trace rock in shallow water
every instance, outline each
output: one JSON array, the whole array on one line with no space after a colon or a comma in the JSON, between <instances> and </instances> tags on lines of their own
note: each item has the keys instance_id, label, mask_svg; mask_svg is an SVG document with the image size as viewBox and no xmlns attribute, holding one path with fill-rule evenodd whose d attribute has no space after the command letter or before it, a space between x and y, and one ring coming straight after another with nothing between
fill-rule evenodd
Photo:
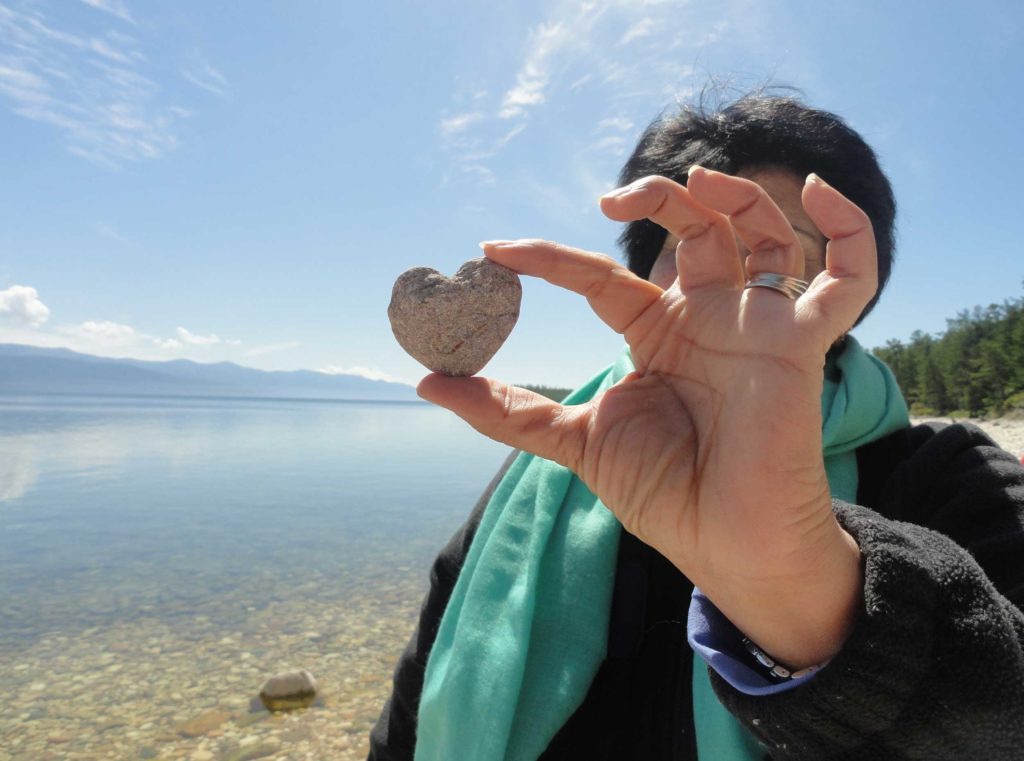
<instances>
[{"instance_id":1,"label":"rock in shallow water","mask_svg":"<svg viewBox=\"0 0 1024 761\"><path fill-rule=\"evenodd\" d=\"M178 725L177 729L180 734L186 737L192 738L199 737L208 733L220 726L230 719L232 715L230 712L219 709L214 709L205 712L190 720Z\"/></svg>"},{"instance_id":2,"label":"rock in shallow water","mask_svg":"<svg viewBox=\"0 0 1024 761\"><path fill-rule=\"evenodd\" d=\"M264 705L270 710L286 710L306 707L312 703L316 696L317 689L316 680L309 671L303 669L276 674L265 682L260 691L259 696Z\"/></svg>"},{"instance_id":3,"label":"rock in shallow water","mask_svg":"<svg viewBox=\"0 0 1024 761\"><path fill-rule=\"evenodd\" d=\"M396 280L388 310L393 332L403 349L432 371L452 376L469 376L479 372L505 341L518 319L522 290L518 274L483 257L465 263L451 279L430 268L419 267L408 270Z\"/></svg>"}]
</instances>

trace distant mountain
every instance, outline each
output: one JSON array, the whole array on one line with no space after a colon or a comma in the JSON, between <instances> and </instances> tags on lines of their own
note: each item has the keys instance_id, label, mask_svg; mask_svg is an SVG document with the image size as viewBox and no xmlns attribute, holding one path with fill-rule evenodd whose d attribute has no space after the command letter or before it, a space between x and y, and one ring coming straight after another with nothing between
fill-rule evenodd
<instances>
[{"instance_id":1,"label":"distant mountain","mask_svg":"<svg viewBox=\"0 0 1024 761\"><path fill-rule=\"evenodd\" d=\"M266 372L227 362L204 364L182 359L164 362L105 358L67 350L12 344L0 344L0 394L67 394L204 396L368 400L418 400L414 388L405 384L372 380L353 375L331 375L307 370Z\"/></svg>"}]
</instances>

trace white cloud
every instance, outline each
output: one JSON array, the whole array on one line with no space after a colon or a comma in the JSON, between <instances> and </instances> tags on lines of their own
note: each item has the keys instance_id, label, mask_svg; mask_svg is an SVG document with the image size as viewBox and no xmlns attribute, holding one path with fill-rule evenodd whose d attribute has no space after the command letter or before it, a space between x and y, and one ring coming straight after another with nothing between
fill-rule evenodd
<instances>
[{"instance_id":1,"label":"white cloud","mask_svg":"<svg viewBox=\"0 0 1024 761\"><path fill-rule=\"evenodd\" d=\"M623 35L618 44L621 46L627 45L631 42L644 37L650 36L655 28L655 23L652 18L646 17L634 23Z\"/></svg>"},{"instance_id":2,"label":"white cloud","mask_svg":"<svg viewBox=\"0 0 1024 761\"><path fill-rule=\"evenodd\" d=\"M89 320L78 325L58 327L58 332L107 346L124 346L133 344L142 339L148 338L139 334L129 325L108 321L97 321Z\"/></svg>"},{"instance_id":3,"label":"white cloud","mask_svg":"<svg viewBox=\"0 0 1024 761\"><path fill-rule=\"evenodd\" d=\"M597 123L597 131L609 131L628 132L634 129L634 122L629 118L621 115L606 118Z\"/></svg>"},{"instance_id":4,"label":"white cloud","mask_svg":"<svg viewBox=\"0 0 1024 761\"><path fill-rule=\"evenodd\" d=\"M498 180L493 170L481 164L465 164L459 167L460 173L465 177L471 177L475 179L477 185L494 185Z\"/></svg>"},{"instance_id":5,"label":"white cloud","mask_svg":"<svg viewBox=\"0 0 1024 761\"><path fill-rule=\"evenodd\" d=\"M181 72L183 77L196 86L213 94L223 97L227 96L229 91L229 84L225 77L196 51L191 51Z\"/></svg>"},{"instance_id":6,"label":"white cloud","mask_svg":"<svg viewBox=\"0 0 1024 761\"><path fill-rule=\"evenodd\" d=\"M193 334L184 327L178 326L176 330L177 338L169 340L178 345L184 345L206 347L221 344L231 346L240 346L242 341L234 339L222 339L215 334L203 335Z\"/></svg>"},{"instance_id":7,"label":"white cloud","mask_svg":"<svg viewBox=\"0 0 1024 761\"><path fill-rule=\"evenodd\" d=\"M160 86L141 71L147 60L135 38L112 30L97 36L62 30L31 3L17 10L0 3L0 95L15 115L52 127L63 139L66 151L105 168L116 168L126 162L159 158L177 146L176 125L183 117L180 113L159 103ZM84 0L88 5L128 22L134 21L121 0Z\"/></svg>"},{"instance_id":8,"label":"white cloud","mask_svg":"<svg viewBox=\"0 0 1024 761\"><path fill-rule=\"evenodd\" d=\"M183 327L178 326L176 330L177 336L181 343L196 346L207 346L221 343L221 339L216 335L212 334L205 336L193 334Z\"/></svg>"},{"instance_id":9,"label":"white cloud","mask_svg":"<svg viewBox=\"0 0 1024 761\"><path fill-rule=\"evenodd\" d=\"M443 116L440 134L449 157L443 181L447 185L460 181L479 187L495 183L500 171L502 183L509 181L509 168L499 166L499 155L508 150L510 140L530 126L545 142L537 149L549 151L562 140L565 154L572 161L586 153L585 160L576 163L612 177L638 123L646 123L666 102L666 91L687 92L695 73L685 62L688 56L701 57L701 34L681 34L680 29L724 30L722 19L741 14L745 0L724 0L713 7L685 0L564 0L544 6L546 14L529 27L520 54L506 65L505 82L462 82L451 100L457 106ZM565 192L579 192L592 184L590 178ZM467 100L476 91L494 93L498 95ZM643 40L644 54L637 54L636 42ZM596 137L590 143L580 137L588 133ZM528 139L520 141L523 146L535 147ZM500 125L511 121L511 131Z\"/></svg>"},{"instance_id":10,"label":"white cloud","mask_svg":"<svg viewBox=\"0 0 1024 761\"><path fill-rule=\"evenodd\" d=\"M407 380L387 373L378 369L361 366L342 367L334 366L327 366L316 371L328 375L353 375L369 379L411 385Z\"/></svg>"},{"instance_id":11,"label":"white cloud","mask_svg":"<svg viewBox=\"0 0 1024 761\"><path fill-rule=\"evenodd\" d=\"M267 354L290 350L302 346L301 342L295 341L294 341L254 346L246 350L243 354L247 357L251 357L262 356Z\"/></svg>"},{"instance_id":12,"label":"white cloud","mask_svg":"<svg viewBox=\"0 0 1024 761\"><path fill-rule=\"evenodd\" d=\"M617 156L622 154L631 143L627 138L621 135L607 135L596 141L591 147L598 152L605 152Z\"/></svg>"},{"instance_id":13,"label":"white cloud","mask_svg":"<svg viewBox=\"0 0 1024 761\"><path fill-rule=\"evenodd\" d=\"M50 316L50 309L41 301L35 288L27 286L14 285L0 292L0 317L21 325L38 326L46 322Z\"/></svg>"},{"instance_id":14,"label":"white cloud","mask_svg":"<svg viewBox=\"0 0 1024 761\"><path fill-rule=\"evenodd\" d=\"M463 131L471 125L483 119L485 115L481 112L472 112L455 115L451 117L443 118L440 124L440 129L443 134L448 135Z\"/></svg>"},{"instance_id":15,"label":"white cloud","mask_svg":"<svg viewBox=\"0 0 1024 761\"><path fill-rule=\"evenodd\" d=\"M531 32L527 55L516 77L516 85L505 93L498 116L504 119L525 115L531 106L536 106L545 102L546 97L545 92L551 77L551 69L554 57L573 42L580 29L563 21L556 21L539 25Z\"/></svg>"},{"instance_id":16,"label":"white cloud","mask_svg":"<svg viewBox=\"0 0 1024 761\"><path fill-rule=\"evenodd\" d=\"M15 286L0 292L0 343L12 343L54 348L66 348L83 353L102 356L125 357L147 360L164 360L174 358L191 358L204 361L242 356L253 356L299 345L298 343L259 347L249 352L241 352L242 341L222 338L214 334L203 335L193 333L179 326L174 336L168 337L148 334L126 323L109 320L89 320L73 324L60 324L51 328L42 326L50 316L50 310L39 301L35 289L23 286Z\"/></svg>"},{"instance_id":17,"label":"white cloud","mask_svg":"<svg viewBox=\"0 0 1024 761\"><path fill-rule=\"evenodd\" d=\"M572 92L576 92L590 82L593 76L592 73L588 72L572 82L569 86L569 90Z\"/></svg>"},{"instance_id":18,"label":"white cloud","mask_svg":"<svg viewBox=\"0 0 1024 761\"><path fill-rule=\"evenodd\" d=\"M82 0L85 4L94 8L112 15L128 23L135 23L123 0Z\"/></svg>"},{"instance_id":19,"label":"white cloud","mask_svg":"<svg viewBox=\"0 0 1024 761\"><path fill-rule=\"evenodd\" d=\"M484 116L450 124L459 129L437 130L444 161L440 171L442 187L453 191L470 188L481 192L464 195L462 213L474 205L499 217L490 188L495 186L563 227L575 219L587 231L598 212L593 198L614 187L619 170L641 130L663 109L692 99L712 74L703 68L709 60L745 61L750 50L757 66L774 55L764 29L771 28L770 13L753 0L723 0L712 4L681 0L557 0L540 6L540 15L528 20L518 51L500 62L496 73L457 78L444 118L479 112ZM489 94L472 100L472 93L484 91Z\"/></svg>"}]
</instances>

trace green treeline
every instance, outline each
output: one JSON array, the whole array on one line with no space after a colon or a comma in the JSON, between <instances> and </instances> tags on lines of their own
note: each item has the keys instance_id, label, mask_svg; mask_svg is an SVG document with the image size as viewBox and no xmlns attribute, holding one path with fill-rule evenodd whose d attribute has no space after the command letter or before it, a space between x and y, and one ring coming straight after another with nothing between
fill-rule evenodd
<instances>
[{"instance_id":1,"label":"green treeline","mask_svg":"<svg viewBox=\"0 0 1024 761\"><path fill-rule=\"evenodd\" d=\"M914 415L950 415L956 417L999 415L1016 408L1024 409L1024 298L960 312L954 319L947 320L947 331L935 337L916 330L906 344L892 339L882 348L873 349L873 353L888 364L895 374Z\"/></svg>"},{"instance_id":2,"label":"green treeline","mask_svg":"<svg viewBox=\"0 0 1024 761\"><path fill-rule=\"evenodd\" d=\"M571 393L572 389L546 386L547 385L535 385L530 384L521 386L524 388L544 396L555 401L559 402Z\"/></svg>"}]
</instances>

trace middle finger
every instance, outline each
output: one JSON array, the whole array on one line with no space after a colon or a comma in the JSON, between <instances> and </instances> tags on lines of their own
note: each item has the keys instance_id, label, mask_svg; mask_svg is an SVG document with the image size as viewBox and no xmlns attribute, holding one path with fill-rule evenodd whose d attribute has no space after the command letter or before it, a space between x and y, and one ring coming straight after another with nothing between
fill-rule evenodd
<instances>
[{"instance_id":1,"label":"middle finger","mask_svg":"<svg viewBox=\"0 0 1024 761\"><path fill-rule=\"evenodd\" d=\"M695 200L729 217L736 234L750 252L746 260L747 278L759 273L770 272L802 278L804 274L804 253L791 224L773 200L761 186L750 180L695 166L690 169L687 187Z\"/></svg>"},{"instance_id":2,"label":"middle finger","mask_svg":"<svg viewBox=\"0 0 1024 761\"><path fill-rule=\"evenodd\" d=\"M711 287L742 288L743 278L734 233L727 216L699 202L681 185L665 177L648 176L601 198L601 207L606 216L617 221L626 222L647 218L681 241L677 249L677 271L680 289L685 293L700 288Z\"/></svg>"}]
</instances>

